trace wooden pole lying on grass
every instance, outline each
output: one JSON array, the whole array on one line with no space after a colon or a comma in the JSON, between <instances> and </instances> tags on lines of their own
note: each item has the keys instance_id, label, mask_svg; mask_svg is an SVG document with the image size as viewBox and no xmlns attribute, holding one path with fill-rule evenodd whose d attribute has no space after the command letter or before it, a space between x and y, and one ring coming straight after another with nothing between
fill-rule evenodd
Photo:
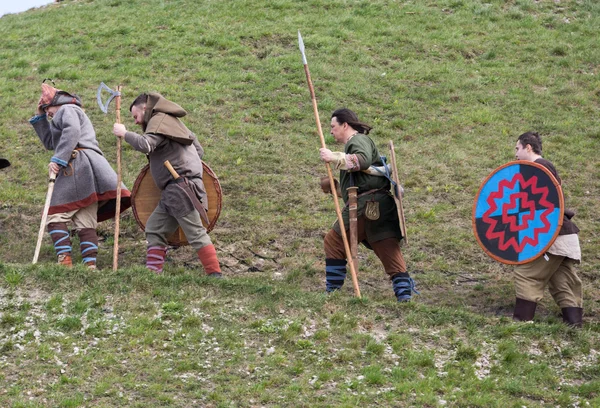
<instances>
[{"instance_id":1,"label":"wooden pole lying on grass","mask_svg":"<svg viewBox=\"0 0 600 408\"><path fill-rule=\"evenodd\" d=\"M338 221L347 258L350 269L355 295L361 299L360 289L358 284L357 275L353 259L352 253L349 246L338 198L334 182L332 171L328 163L325 163L331 188L332 194L334 200ZM319 116L316 98L304 50L304 44L299 30L298 33L298 37L300 50L302 54L302 59L310 93L311 96L313 109L322 148L326 148L325 140L323 134Z\"/></svg>"},{"instance_id":2,"label":"wooden pole lying on grass","mask_svg":"<svg viewBox=\"0 0 600 408\"><path fill-rule=\"evenodd\" d=\"M37 263L41 247L41 245L46 225L47 218L52 196L55 183L56 175L49 170L49 179L48 188L46 196L45 203L43 211L42 216L36 247L32 264L36 264Z\"/></svg>"}]
</instances>

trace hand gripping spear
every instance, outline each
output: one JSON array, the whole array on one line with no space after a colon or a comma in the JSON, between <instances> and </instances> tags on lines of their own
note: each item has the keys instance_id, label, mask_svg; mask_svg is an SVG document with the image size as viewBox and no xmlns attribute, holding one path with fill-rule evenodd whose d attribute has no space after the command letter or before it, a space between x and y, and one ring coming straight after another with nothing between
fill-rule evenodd
<instances>
[{"instance_id":1,"label":"hand gripping spear","mask_svg":"<svg viewBox=\"0 0 600 408\"><path fill-rule=\"evenodd\" d=\"M352 253L349 246L338 198L334 191L336 191L332 171L328 163L324 163L327 170L332 193L334 200L338 222L339 223L347 259L350 269L355 295L359 298L361 298L360 288L359 288L355 266ZM326 148L325 140L323 134L319 116L316 98L307 62L303 40L300 31L298 31L298 35L299 47L302 55L302 59L309 89L312 101L313 110L322 147Z\"/></svg>"},{"instance_id":2,"label":"hand gripping spear","mask_svg":"<svg viewBox=\"0 0 600 408\"><path fill-rule=\"evenodd\" d=\"M116 198L115 221L114 246L113 249L113 269L115 272L118 268L119 233L120 223L121 189L122 180L121 159L121 138L117 137L117 177ZM121 101L121 86L117 86L116 91L114 91L107 86L102 82L97 91L97 101L102 111L106 114L108 111L108 107L112 100L116 98L116 123L121 123L120 115ZM102 91L105 90L111 94L105 103L102 102Z\"/></svg>"}]
</instances>

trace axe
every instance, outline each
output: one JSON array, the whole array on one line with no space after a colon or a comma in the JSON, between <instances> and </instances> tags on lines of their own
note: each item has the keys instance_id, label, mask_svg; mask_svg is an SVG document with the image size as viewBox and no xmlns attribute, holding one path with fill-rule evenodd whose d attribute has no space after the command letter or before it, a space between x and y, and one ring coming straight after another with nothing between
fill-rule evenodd
<instances>
[{"instance_id":1,"label":"axe","mask_svg":"<svg viewBox=\"0 0 600 408\"><path fill-rule=\"evenodd\" d=\"M121 195L122 174L121 165L121 138L117 138L117 177L116 198L115 221L114 246L113 251L113 270L116 271L118 267L119 232L120 217ZM108 107L113 99L116 99L116 123L121 123L120 115L121 101L121 86L117 86L116 91L113 90L102 82L98 88L97 93L97 101L100 108L105 114L108 112ZM105 103L102 102L102 90L108 91L110 95Z\"/></svg>"}]
</instances>

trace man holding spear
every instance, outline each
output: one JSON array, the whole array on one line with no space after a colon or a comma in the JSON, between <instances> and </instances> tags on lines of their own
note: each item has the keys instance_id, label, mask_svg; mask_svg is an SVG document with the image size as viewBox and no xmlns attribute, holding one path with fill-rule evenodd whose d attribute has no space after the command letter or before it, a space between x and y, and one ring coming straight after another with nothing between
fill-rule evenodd
<instances>
[{"instance_id":1,"label":"man holding spear","mask_svg":"<svg viewBox=\"0 0 600 408\"><path fill-rule=\"evenodd\" d=\"M376 146L372 139L367 136L372 128L359 120L354 112L345 108L335 110L331 116L331 133L336 141L344 144L344 152L333 152L326 148L320 148L320 159L340 170L340 191L332 194L341 194L344 202L348 203L348 187L357 187L357 216L356 239L374 252L381 261L392 283L394 292L399 302L410 301L413 292L417 293L413 279L409 275L400 247L401 235L395 201L390 192L390 183L388 178L370 174L367 170L372 166L378 167L383 165ZM340 226L337 221L324 239L326 262L326 291L330 292L342 288L346 275L347 256L342 242ZM347 205L342 214L346 230L352 225ZM321 184L324 192L329 193L331 189L328 181Z\"/></svg>"}]
</instances>

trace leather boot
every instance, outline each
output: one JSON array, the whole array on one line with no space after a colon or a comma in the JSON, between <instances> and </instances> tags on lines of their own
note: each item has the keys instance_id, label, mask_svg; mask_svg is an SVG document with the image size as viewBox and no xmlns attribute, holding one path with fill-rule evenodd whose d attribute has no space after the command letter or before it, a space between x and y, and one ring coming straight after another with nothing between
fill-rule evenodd
<instances>
[{"instance_id":1,"label":"leather boot","mask_svg":"<svg viewBox=\"0 0 600 408\"><path fill-rule=\"evenodd\" d=\"M533 320L533 319L537 305L537 303L532 301L524 300L525 299L516 298L515 308L514 309L513 320L518 321L529 321Z\"/></svg>"},{"instance_id":2,"label":"leather boot","mask_svg":"<svg viewBox=\"0 0 600 408\"><path fill-rule=\"evenodd\" d=\"M563 320L568 326L575 328L581 328L583 324L582 318L583 314L583 309L578 307L566 307L562 308L562 312Z\"/></svg>"},{"instance_id":3,"label":"leather boot","mask_svg":"<svg viewBox=\"0 0 600 408\"><path fill-rule=\"evenodd\" d=\"M70 234L68 229L66 223L49 223L47 227L49 233L52 239L57 256L57 263L68 267L72 267L72 248L70 238Z\"/></svg>"},{"instance_id":4,"label":"leather boot","mask_svg":"<svg viewBox=\"0 0 600 408\"><path fill-rule=\"evenodd\" d=\"M415 282L410 276L408 272L400 272L391 276L392 286L398 302L409 302L412 298L412 293L421 294L415 288Z\"/></svg>"},{"instance_id":5,"label":"leather boot","mask_svg":"<svg viewBox=\"0 0 600 408\"><path fill-rule=\"evenodd\" d=\"M80 239L80 249L83 263L90 269L96 269L96 265L98 249L98 238L96 230L92 228L85 228L80 230L79 230L78 234Z\"/></svg>"},{"instance_id":6,"label":"leather boot","mask_svg":"<svg viewBox=\"0 0 600 408\"><path fill-rule=\"evenodd\" d=\"M220 278L222 277L220 266L217 256L215 247L211 244L200 248L197 252L198 257L204 268L206 274L211 277Z\"/></svg>"},{"instance_id":7,"label":"leather boot","mask_svg":"<svg viewBox=\"0 0 600 408\"><path fill-rule=\"evenodd\" d=\"M62 254L57 256L57 262L60 266L61 265L68 267L72 267L72 258L70 254Z\"/></svg>"}]
</instances>

